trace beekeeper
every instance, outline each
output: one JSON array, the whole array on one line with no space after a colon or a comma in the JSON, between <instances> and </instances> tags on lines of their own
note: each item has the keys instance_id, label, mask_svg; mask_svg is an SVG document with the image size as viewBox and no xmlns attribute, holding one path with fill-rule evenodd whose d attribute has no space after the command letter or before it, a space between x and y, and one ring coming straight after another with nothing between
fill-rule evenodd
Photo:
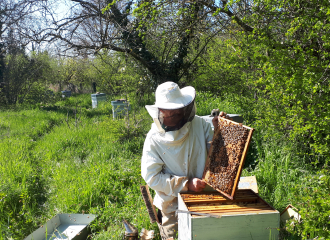
<instances>
[{"instance_id":1,"label":"beekeeper","mask_svg":"<svg viewBox=\"0 0 330 240\"><path fill-rule=\"evenodd\" d=\"M195 89L190 86L180 89L176 83L172 82L166 82L158 86L155 93L156 101L154 105L147 105L146 108L154 121L148 134L145 140L141 164L141 172L142 176L150 188L154 189L156 193L153 204L162 212L162 226L167 232L168 237L175 236L177 229L177 220L175 213L178 207L177 199L178 193L186 191L193 191L198 192L203 190L206 184L201 178L203 174L208 151L213 136L213 132L210 124L200 117L195 115L196 111L195 100ZM218 118L216 117L212 120L215 130L217 126Z\"/></svg>"}]
</instances>

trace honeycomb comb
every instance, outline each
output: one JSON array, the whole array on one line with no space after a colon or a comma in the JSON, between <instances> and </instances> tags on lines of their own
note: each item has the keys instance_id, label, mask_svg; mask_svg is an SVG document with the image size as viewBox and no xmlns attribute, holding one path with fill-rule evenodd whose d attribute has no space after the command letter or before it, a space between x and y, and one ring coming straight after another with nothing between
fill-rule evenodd
<instances>
[{"instance_id":1,"label":"honeycomb comb","mask_svg":"<svg viewBox=\"0 0 330 240\"><path fill-rule=\"evenodd\" d=\"M219 117L219 123L213 138L211 146L206 163L206 166L203 175L203 180L209 185L229 199L233 200L237 189L239 180L246 156L247 152L252 136L254 129L224 118Z\"/></svg>"}]
</instances>

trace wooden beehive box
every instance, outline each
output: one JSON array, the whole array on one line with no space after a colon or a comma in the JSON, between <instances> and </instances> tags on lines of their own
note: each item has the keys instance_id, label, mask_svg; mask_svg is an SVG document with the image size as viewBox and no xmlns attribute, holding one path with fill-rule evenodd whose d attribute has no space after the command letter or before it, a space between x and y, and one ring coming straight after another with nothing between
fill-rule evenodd
<instances>
[{"instance_id":1,"label":"wooden beehive box","mask_svg":"<svg viewBox=\"0 0 330 240\"><path fill-rule=\"evenodd\" d=\"M224 118L219 117L219 123L213 138L210 150L208 156L203 176L203 180L209 185L233 201L242 170L254 129Z\"/></svg>"},{"instance_id":2,"label":"wooden beehive box","mask_svg":"<svg viewBox=\"0 0 330 240\"><path fill-rule=\"evenodd\" d=\"M179 240L230 240L235 239L243 240L247 239L259 240L278 239L278 229L280 225L280 213L263 200L260 196L249 189L243 190L238 190L234 200L227 199L217 192L185 193L179 194L178 201L178 228Z\"/></svg>"}]
</instances>

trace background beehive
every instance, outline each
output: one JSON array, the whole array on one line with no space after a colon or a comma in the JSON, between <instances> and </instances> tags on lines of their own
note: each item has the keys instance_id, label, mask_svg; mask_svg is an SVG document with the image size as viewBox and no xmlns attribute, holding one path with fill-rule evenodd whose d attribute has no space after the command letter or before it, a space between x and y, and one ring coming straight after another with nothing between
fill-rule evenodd
<instances>
[{"instance_id":1,"label":"background beehive","mask_svg":"<svg viewBox=\"0 0 330 240\"><path fill-rule=\"evenodd\" d=\"M249 144L251 140L252 134L254 129L237 123L230 120L219 117L219 125L214 135L203 176L203 180L208 184L221 193L230 199L233 199L244 162Z\"/></svg>"}]
</instances>

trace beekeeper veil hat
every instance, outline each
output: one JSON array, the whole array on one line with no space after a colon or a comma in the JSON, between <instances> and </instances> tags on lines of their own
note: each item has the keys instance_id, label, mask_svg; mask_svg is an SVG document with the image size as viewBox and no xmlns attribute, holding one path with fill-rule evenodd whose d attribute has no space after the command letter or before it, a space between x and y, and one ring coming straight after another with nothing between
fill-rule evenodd
<instances>
[{"instance_id":1,"label":"beekeeper veil hat","mask_svg":"<svg viewBox=\"0 0 330 240\"><path fill-rule=\"evenodd\" d=\"M146 105L146 108L153 119L160 132L176 131L183 127L185 123L192 121L195 115L196 110L195 101L194 102L196 93L194 88L190 86L180 89L176 83L172 82L165 82L157 87L155 94L156 101L154 105ZM171 116L167 116L163 113L169 110L178 110L176 111L171 111ZM171 117L173 121L170 121L169 120ZM171 124L167 123L171 122Z\"/></svg>"}]
</instances>

